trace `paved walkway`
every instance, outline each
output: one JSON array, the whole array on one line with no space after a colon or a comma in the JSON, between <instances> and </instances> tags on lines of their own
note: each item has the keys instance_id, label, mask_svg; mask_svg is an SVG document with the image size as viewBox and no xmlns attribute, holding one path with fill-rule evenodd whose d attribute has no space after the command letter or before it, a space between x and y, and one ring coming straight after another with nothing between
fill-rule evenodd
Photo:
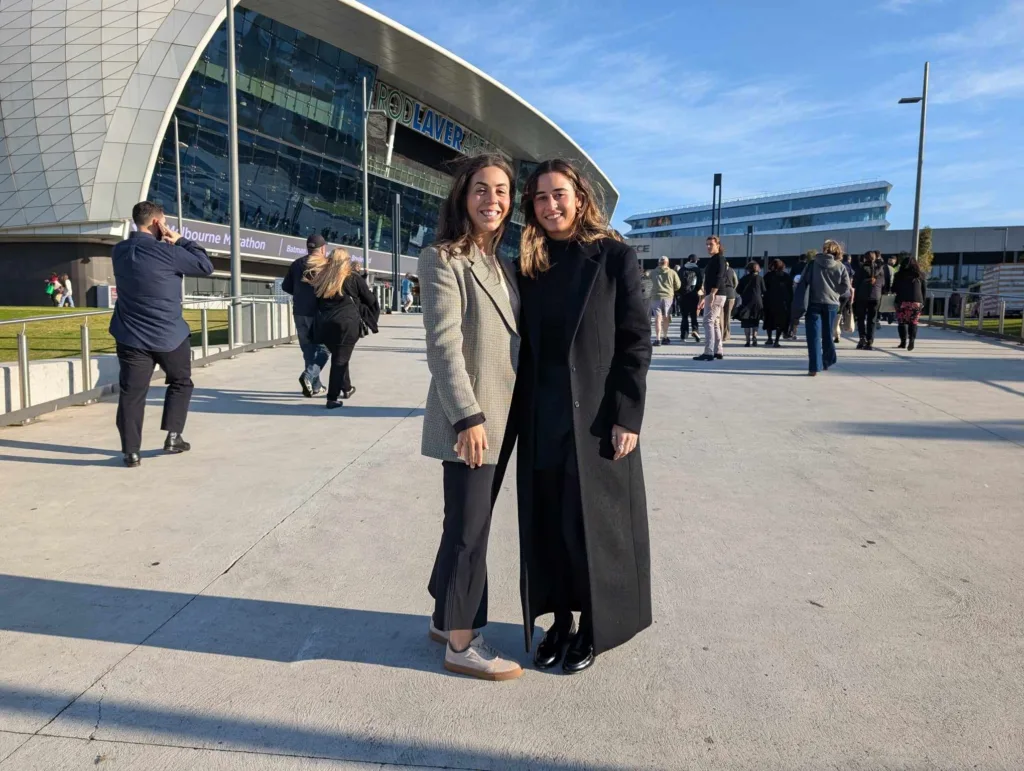
<instances>
[{"instance_id":1,"label":"paved walkway","mask_svg":"<svg viewBox=\"0 0 1024 771\"><path fill-rule=\"evenodd\" d=\"M893 350L893 329L883 328L882 350L862 353L843 343L839 368L812 380L799 345L770 350L729 345L725 361L698 367L693 346L658 349L651 375L644 449L651 510L655 625L632 644L601 657L593 670L574 678L531 671L514 683L492 685L447 675L426 630L430 602L425 588L441 525L439 465L417 454L427 375L419 318L397 317L355 353L358 397L333 414L297 395L298 350L290 345L199 369L187 456L158 455L160 388L153 391L143 466L132 472L119 466L113 402L63 411L31 426L0 430L0 770L75 769L373 769L393 766L480 769L1018 769L1024 766L1024 452L1024 350L928 329L912 357ZM513 498L507 484L496 515L491 554L492 642L522 658Z\"/></svg>"}]
</instances>

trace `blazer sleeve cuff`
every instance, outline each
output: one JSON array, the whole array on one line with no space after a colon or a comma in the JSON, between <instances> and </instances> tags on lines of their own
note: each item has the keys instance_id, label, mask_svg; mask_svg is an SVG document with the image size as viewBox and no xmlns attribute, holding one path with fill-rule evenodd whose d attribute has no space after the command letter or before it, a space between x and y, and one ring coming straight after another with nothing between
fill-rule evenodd
<instances>
[{"instance_id":1,"label":"blazer sleeve cuff","mask_svg":"<svg viewBox=\"0 0 1024 771\"><path fill-rule=\"evenodd\" d=\"M453 423L453 427L457 433L468 429L485 424L485 416L482 411Z\"/></svg>"}]
</instances>

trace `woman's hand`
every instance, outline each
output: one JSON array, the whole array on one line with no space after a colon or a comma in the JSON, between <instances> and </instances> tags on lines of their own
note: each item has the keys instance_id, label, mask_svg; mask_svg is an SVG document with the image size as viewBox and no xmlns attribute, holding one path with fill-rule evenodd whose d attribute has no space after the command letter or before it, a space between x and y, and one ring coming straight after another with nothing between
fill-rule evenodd
<instances>
[{"instance_id":1,"label":"woman's hand","mask_svg":"<svg viewBox=\"0 0 1024 771\"><path fill-rule=\"evenodd\" d=\"M455 449L460 458L472 468L477 468L484 465L484 453L489 447L485 429L483 425L479 425L464 430L459 433Z\"/></svg>"},{"instance_id":2,"label":"woman's hand","mask_svg":"<svg viewBox=\"0 0 1024 771\"><path fill-rule=\"evenodd\" d=\"M614 425L612 431L612 443L615 450L614 460L619 460L625 457L635 450L638 443L639 435L630 431L622 426Z\"/></svg>"}]
</instances>

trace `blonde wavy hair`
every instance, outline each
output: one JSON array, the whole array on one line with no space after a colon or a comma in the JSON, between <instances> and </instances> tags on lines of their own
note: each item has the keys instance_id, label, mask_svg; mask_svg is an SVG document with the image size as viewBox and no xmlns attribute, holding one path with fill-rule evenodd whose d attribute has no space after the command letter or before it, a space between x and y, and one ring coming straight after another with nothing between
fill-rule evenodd
<instances>
[{"instance_id":1,"label":"blonde wavy hair","mask_svg":"<svg viewBox=\"0 0 1024 771\"><path fill-rule=\"evenodd\" d=\"M837 241L829 239L824 242L822 249L822 253L830 255L835 259L841 261L844 253L843 245Z\"/></svg>"},{"instance_id":2,"label":"blonde wavy hair","mask_svg":"<svg viewBox=\"0 0 1024 771\"><path fill-rule=\"evenodd\" d=\"M335 248L326 256L319 254L313 254L307 258L306 268L303 274L303 281L311 285L317 297L326 298L342 295L344 282L352 273L354 266L353 260L348 251L342 248Z\"/></svg>"},{"instance_id":3,"label":"blonde wavy hair","mask_svg":"<svg viewBox=\"0 0 1024 771\"><path fill-rule=\"evenodd\" d=\"M546 232L535 215L534 202L540 177L546 174L557 173L564 175L573 186L577 201L577 215L572 228L570 239L587 244L606 238L622 241L621 236L611 228L604 212L603 197L590 183L588 179L569 162L561 159L554 159L540 163L526 181L520 207L525 219L525 226L522 231L519 263L521 272L528 277L533 278L549 269L550 265L546 242Z\"/></svg>"}]
</instances>

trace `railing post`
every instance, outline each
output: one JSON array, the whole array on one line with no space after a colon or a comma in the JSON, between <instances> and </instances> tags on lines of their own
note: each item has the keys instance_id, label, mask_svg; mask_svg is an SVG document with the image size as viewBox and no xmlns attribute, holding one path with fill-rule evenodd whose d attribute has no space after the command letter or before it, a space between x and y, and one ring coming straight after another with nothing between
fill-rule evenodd
<instances>
[{"instance_id":1,"label":"railing post","mask_svg":"<svg viewBox=\"0 0 1024 771\"><path fill-rule=\"evenodd\" d=\"M949 322L949 315L950 299L951 295L944 298L943 315L943 321L944 325L948 326Z\"/></svg>"},{"instance_id":2,"label":"railing post","mask_svg":"<svg viewBox=\"0 0 1024 771\"><path fill-rule=\"evenodd\" d=\"M999 314L998 331L999 335L1004 335L1005 324L1006 302L1005 300L999 300Z\"/></svg>"},{"instance_id":3,"label":"railing post","mask_svg":"<svg viewBox=\"0 0 1024 771\"><path fill-rule=\"evenodd\" d=\"M229 350L233 350L235 346L236 333L235 326L235 317L233 305L233 300L228 305L228 346ZM229 357L234 359L234 356Z\"/></svg>"},{"instance_id":4,"label":"railing post","mask_svg":"<svg viewBox=\"0 0 1024 771\"><path fill-rule=\"evenodd\" d=\"M256 310L256 302L254 301L249 304L249 313L251 329L251 341L254 345L257 341Z\"/></svg>"},{"instance_id":5,"label":"railing post","mask_svg":"<svg viewBox=\"0 0 1024 771\"><path fill-rule=\"evenodd\" d=\"M209 338L208 315L208 309L205 303L201 309L201 334L202 356L204 360L208 358L209 354Z\"/></svg>"},{"instance_id":6,"label":"railing post","mask_svg":"<svg viewBox=\"0 0 1024 771\"><path fill-rule=\"evenodd\" d=\"M979 292L978 296L978 300L976 305L978 318L977 323L977 330L979 333L983 331L984 313L984 297Z\"/></svg>"},{"instance_id":7,"label":"railing post","mask_svg":"<svg viewBox=\"0 0 1024 771\"><path fill-rule=\"evenodd\" d=\"M21 409L25 409L31 406L31 397L29 363L29 351L28 338L24 324L22 330L18 335L17 339L21 404Z\"/></svg>"},{"instance_id":8,"label":"railing post","mask_svg":"<svg viewBox=\"0 0 1024 771\"><path fill-rule=\"evenodd\" d=\"M934 296L932 295L927 297L927 306L928 312L927 314L929 323L933 322L932 321L934 301Z\"/></svg>"},{"instance_id":9,"label":"railing post","mask_svg":"<svg viewBox=\"0 0 1024 771\"><path fill-rule=\"evenodd\" d=\"M287 320L288 340L290 341L294 334L293 320L292 303L290 299L288 300L286 311Z\"/></svg>"},{"instance_id":10,"label":"railing post","mask_svg":"<svg viewBox=\"0 0 1024 771\"><path fill-rule=\"evenodd\" d=\"M966 321L966 313L967 299L969 294L961 298L960 305L960 331L963 331L965 329Z\"/></svg>"},{"instance_id":11,"label":"railing post","mask_svg":"<svg viewBox=\"0 0 1024 771\"><path fill-rule=\"evenodd\" d=\"M82 388L83 392L89 392L92 388L91 358L90 351L90 332L87 321L81 325L81 354L82 376Z\"/></svg>"}]
</instances>

